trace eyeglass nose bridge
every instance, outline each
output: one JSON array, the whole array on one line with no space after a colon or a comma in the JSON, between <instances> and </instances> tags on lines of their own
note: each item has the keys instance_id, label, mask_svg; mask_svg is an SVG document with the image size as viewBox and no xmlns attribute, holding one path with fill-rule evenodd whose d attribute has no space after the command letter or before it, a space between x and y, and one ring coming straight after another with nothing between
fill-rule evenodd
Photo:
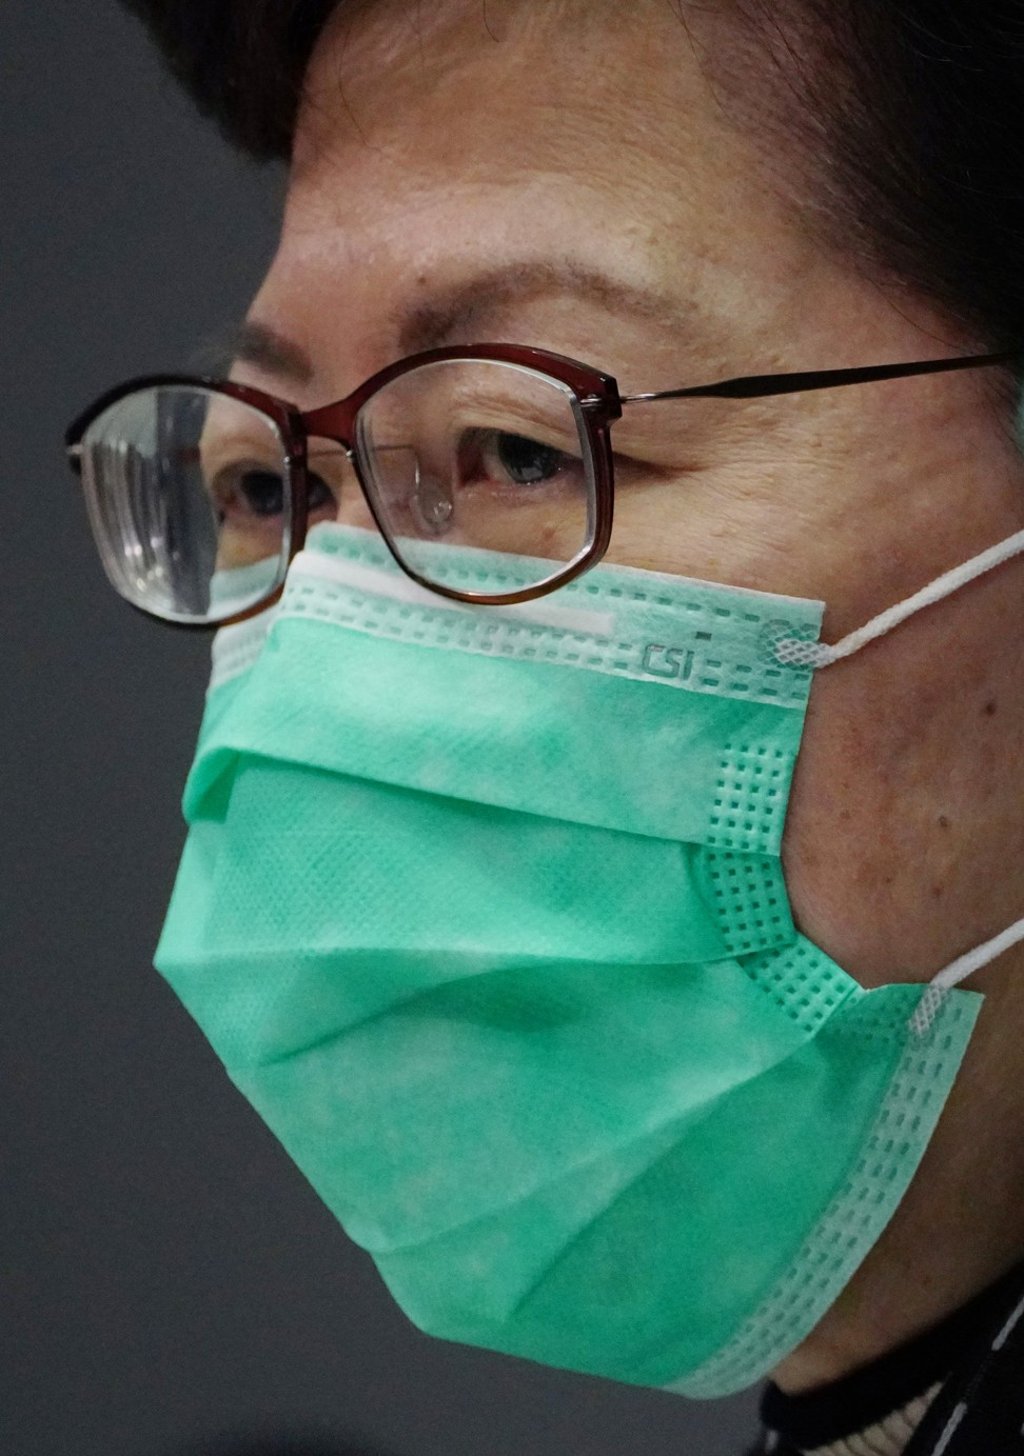
<instances>
[{"instance_id":1,"label":"eyeglass nose bridge","mask_svg":"<svg viewBox=\"0 0 1024 1456\"><path fill-rule=\"evenodd\" d=\"M291 463L297 511L293 529L296 550L301 549L311 525L321 523L323 506L316 503L317 476L334 498L334 508L328 517L333 523L365 529L380 530L380 523L354 447L335 436L311 431L304 437L301 455L293 455Z\"/></svg>"},{"instance_id":2,"label":"eyeglass nose bridge","mask_svg":"<svg viewBox=\"0 0 1024 1456\"><path fill-rule=\"evenodd\" d=\"M307 437L314 436L334 441L351 454L354 450L355 420L360 402L351 397L312 409L299 415L299 421Z\"/></svg>"},{"instance_id":3,"label":"eyeglass nose bridge","mask_svg":"<svg viewBox=\"0 0 1024 1456\"><path fill-rule=\"evenodd\" d=\"M334 452L317 449L318 442L329 442L345 457L352 479L346 481L339 493L337 520L341 521L343 511L355 501L361 502L369 513L369 523L379 529L379 522L360 469L354 441L356 406L350 397L312 410L293 417L293 440L302 446L292 457L293 478L300 476L305 487L301 494L304 500L308 500L309 476L317 474L317 460ZM293 522L293 536L296 552L304 543L309 527L308 512L304 510ZM348 524L362 524L351 520Z\"/></svg>"}]
</instances>

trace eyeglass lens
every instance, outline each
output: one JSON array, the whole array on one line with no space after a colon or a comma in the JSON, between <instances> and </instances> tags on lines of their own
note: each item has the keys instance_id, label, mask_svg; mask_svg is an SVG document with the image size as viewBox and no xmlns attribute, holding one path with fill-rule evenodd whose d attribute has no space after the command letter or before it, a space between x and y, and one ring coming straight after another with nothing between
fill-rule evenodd
<instances>
[{"instance_id":1,"label":"eyeglass lens","mask_svg":"<svg viewBox=\"0 0 1024 1456\"><path fill-rule=\"evenodd\" d=\"M257 410L224 394L190 384L147 388L121 398L91 422L82 439L82 476L92 525L106 572L114 588L135 605L167 620L214 623L243 611L269 595L284 577L289 553L290 503L284 444L274 423Z\"/></svg>"},{"instance_id":2,"label":"eyeglass lens","mask_svg":"<svg viewBox=\"0 0 1024 1456\"><path fill-rule=\"evenodd\" d=\"M532 587L558 575L590 546L595 530L595 483L587 433L576 398L566 386L534 370L504 362L454 360L433 362L397 377L372 396L357 418L355 443L367 489L373 494L378 519L394 550L413 572L430 583L465 592L479 591L480 551L505 558L485 563L508 579L489 588L491 592Z\"/></svg>"}]
</instances>

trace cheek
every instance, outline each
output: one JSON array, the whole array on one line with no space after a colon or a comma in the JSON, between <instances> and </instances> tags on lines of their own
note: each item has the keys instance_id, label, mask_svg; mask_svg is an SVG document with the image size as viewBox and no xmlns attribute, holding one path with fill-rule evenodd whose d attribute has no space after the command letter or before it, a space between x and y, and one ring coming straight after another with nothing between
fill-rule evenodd
<instances>
[{"instance_id":1,"label":"cheek","mask_svg":"<svg viewBox=\"0 0 1024 1456\"><path fill-rule=\"evenodd\" d=\"M1022 838L1018 806L1024 786L1019 725L1024 702L1020 671L1000 649L993 650L983 615L973 614L977 632L957 638L955 617L968 615L950 606L909 622L893 637L818 675L813 690L787 818L783 857L795 918L800 929L864 985L927 980L959 954L991 936L1024 912L1024 877L1014 850Z\"/></svg>"},{"instance_id":2,"label":"cheek","mask_svg":"<svg viewBox=\"0 0 1024 1456\"><path fill-rule=\"evenodd\" d=\"M900 869L909 856L903 813L909 764L901 760L871 700L846 686L835 669L830 683L820 674L813 690L791 795L784 842L784 866L797 927L865 985L883 981L903 887Z\"/></svg>"}]
</instances>

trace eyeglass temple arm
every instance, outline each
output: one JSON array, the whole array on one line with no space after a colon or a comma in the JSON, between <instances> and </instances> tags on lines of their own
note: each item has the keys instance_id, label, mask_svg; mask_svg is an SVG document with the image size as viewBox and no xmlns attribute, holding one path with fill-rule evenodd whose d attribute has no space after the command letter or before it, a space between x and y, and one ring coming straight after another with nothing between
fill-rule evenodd
<instances>
[{"instance_id":1,"label":"eyeglass temple arm","mask_svg":"<svg viewBox=\"0 0 1024 1456\"><path fill-rule=\"evenodd\" d=\"M837 387L910 376L1008 364L1019 362L1023 356L1017 352L1011 352L907 363L818 371L768 374L740 377L706 385L622 397L621 403L640 402L693 397L755 398Z\"/></svg>"}]
</instances>

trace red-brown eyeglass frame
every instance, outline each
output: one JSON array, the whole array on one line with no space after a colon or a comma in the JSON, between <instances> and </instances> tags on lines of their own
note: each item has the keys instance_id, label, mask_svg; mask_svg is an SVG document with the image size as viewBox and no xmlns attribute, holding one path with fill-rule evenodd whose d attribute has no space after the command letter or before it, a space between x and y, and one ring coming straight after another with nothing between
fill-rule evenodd
<instances>
[{"instance_id":1,"label":"red-brown eyeglass frame","mask_svg":"<svg viewBox=\"0 0 1024 1456\"><path fill-rule=\"evenodd\" d=\"M399 360L370 377L345 398L306 412L257 388L230 381L171 374L137 377L104 393L73 421L66 431L65 444L73 471L80 475L83 436L92 421L120 399L139 390L164 386L194 386L231 397L265 414L274 424L284 444L291 499L290 544L287 566L304 544L308 527L308 438L331 439L346 451L376 526L400 569L426 589L448 598L480 605L513 604L548 594L585 572L600 560L610 544L614 511L614 476L610 429L625 404L697 397L749 399L972 368L1006 366L1021 360L1019 353L999 353L850 368L743 376L702 385L623 397L613 377L573 359L539 348L500 343L437 348ZM595 520L591 542L570 564L538 585L499 595L466 593L435 583L416 572L402 557L378 511L373 491L365 480L355 441L357 415L370 398L394 379L425 365L447 361L507 363L534 370L566 386L576 401L586 430L595 495ZM185 628L226 626L246 620L278 601L284 589L284 581L249 608L214 623L171 622Z\"/></svg>"}]
</instances>

